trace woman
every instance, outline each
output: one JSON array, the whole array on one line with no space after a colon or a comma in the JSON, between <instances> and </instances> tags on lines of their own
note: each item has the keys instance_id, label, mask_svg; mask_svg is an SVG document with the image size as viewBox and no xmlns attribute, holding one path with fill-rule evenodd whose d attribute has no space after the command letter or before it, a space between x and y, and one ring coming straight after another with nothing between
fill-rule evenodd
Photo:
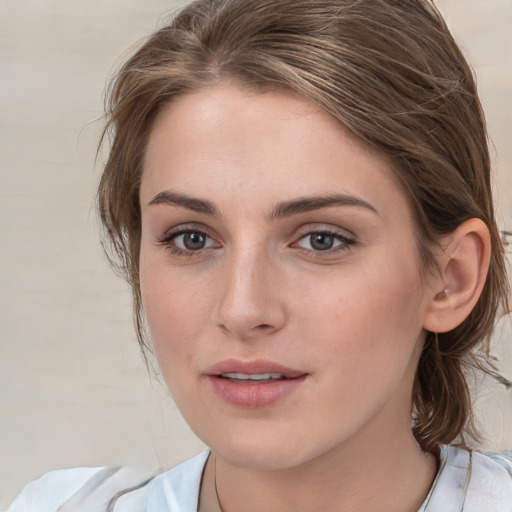
<instances>
[{"instance_id":1,"label":"woman","mask_svg":"<svg viewBox=\"0 0 512 512\"><path fill-rule=\"evenodd\" d=\"M99 188L99 209L113 261L132 284L138 337L144 350L154 350L164 378L186 421L211 450L153 479L138 479L110 469L82 469L52 473L28 487L9 510L130 510L203 512L256 511L512 511L512 461L504 454L484 455L464 448L466 437L476 437L466 376L473 367L492 372L484 353L498 312L508 312L503 249L493 212L485 124L471 71L433 4L427 0L200 0L185 8L168 27L161 29L125 64L110 90L107 112L111 149Z\"/></svg>"}]
</instances>

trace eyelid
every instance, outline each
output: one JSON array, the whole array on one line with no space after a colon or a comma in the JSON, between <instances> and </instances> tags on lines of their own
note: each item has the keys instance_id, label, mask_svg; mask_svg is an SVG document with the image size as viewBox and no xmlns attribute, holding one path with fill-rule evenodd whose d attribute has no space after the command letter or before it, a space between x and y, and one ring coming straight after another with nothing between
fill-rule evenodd
<instances>
[{"instance_id":1,"label":"eyelid","mask_svg":"<svg viewBox=\"0 0 512 512\"><path fill-rule=\"evenodd\" d=\"M204 234L210 238L214 238L211 234L211 230L203 224L195 223L186 223L184 224L180 224L169 229L164 232L163 235L157 237L157 241L160 243L163 243L181 234L185 233L196 232Z\"/></svg>"},{"instance_id":2,"label":"eyelid","mask_svg":"<svg viewBox=\"0 0 512 512\"><path fill-rule=\"evenodd\" d=\"M313 233L323 233L328 234L339 237L344 239L351 240L355 242L357 238L355 234L351 231L349 229L340 227L333 224L327 223L312 222L302 226L296 230L297 234L296 237L297 241L298 239Z\"/></svg>"}]
</instances>

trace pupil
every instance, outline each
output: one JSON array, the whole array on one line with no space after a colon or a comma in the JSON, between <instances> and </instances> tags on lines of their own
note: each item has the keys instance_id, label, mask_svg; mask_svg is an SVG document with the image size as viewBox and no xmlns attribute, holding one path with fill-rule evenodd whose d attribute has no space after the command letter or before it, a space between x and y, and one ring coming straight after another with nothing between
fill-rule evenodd
<instances>
[{"instance_id":1,"label":"pupil","mask_svg":"<svg viewBox=\"0 0 512 512\"><path fill-rule=\"evenodd\" d=\"M204 234L198 233L188 233L184 235L183 242L186 248L190 250L196 250L201 249L205 246L206 238Z\"/></svg>"},{"instance_id":2,"label":"pupil","mask_svg":"<svg viewBox=\"0 0 512 512\"><path fill-rule=\"evenodd\" d=\"M316 235L311 235L310 240L311 245L315 250L324 251L332 248L334 241L332 235L320 234L314 234Z\"/></svg>"}]
</instances>

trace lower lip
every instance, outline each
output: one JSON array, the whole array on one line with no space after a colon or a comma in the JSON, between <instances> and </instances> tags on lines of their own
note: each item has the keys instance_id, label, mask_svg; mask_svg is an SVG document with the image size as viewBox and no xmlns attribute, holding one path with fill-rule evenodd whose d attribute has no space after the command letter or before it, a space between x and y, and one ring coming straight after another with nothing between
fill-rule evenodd
<instances>
[{"instance_id":1,"label":"lower lip","mask_svg":"<svg viewBox=\"0 0 512 512\"><path fill-rule=\"evenodd\" d=\"M209 379L212 384L214 392L223 400L232 405L244 408L258 408L268 406L277 402L283 399L298 389L306 379L307 374L299 377L291 379L276 380L272 382L259 383L255 380L248 384L243 381L237 381L237 382L216 376L210 376Z\"/></svg>"}]
</instances>

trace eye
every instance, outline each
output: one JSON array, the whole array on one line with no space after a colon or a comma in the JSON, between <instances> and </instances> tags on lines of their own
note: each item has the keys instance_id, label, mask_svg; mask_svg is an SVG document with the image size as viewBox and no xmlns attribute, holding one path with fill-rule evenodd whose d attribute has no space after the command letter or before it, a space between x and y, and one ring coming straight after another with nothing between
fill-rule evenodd
<instances>
[{"instance_id":1,"label":"eye","mask_svg":"<svg viewBox=\"0 0 512 512\"><path fill-rule=\"evenodd\" d=\"M207 246L208 239L207 235L203 233L199 232L187 232L174 236L173 240L175 244L178 248L186 250L195 251L202 249Z\"/></svg>"},{"instance_id":2,"label":"eye","mask_svg":"<svg viewBox=\"0 0 512 512\"><path fill-rule=\"evenodd\" d=\"M160 244L164 246L173 254L180 256L182 255L187 256L199 253L203 250L213 247L217 247L218 245L214 240L205 233L201 231L192 229L180 229L166 234L164 238L158 241Z\"/></svg>"},{"instance_id":3,"label":"eye","mask_svg":"<svg viewBox=\"0 0 512 512\"><path fill-rule=\"evenodd\" d=\"M296 244L299 247L311 252L326 252L339 250L348 248L351 245L355 243L354 240L340 234L328 231L313 231L315 232L310 232L300 238Z\"/></svg>"}]
</instances>

